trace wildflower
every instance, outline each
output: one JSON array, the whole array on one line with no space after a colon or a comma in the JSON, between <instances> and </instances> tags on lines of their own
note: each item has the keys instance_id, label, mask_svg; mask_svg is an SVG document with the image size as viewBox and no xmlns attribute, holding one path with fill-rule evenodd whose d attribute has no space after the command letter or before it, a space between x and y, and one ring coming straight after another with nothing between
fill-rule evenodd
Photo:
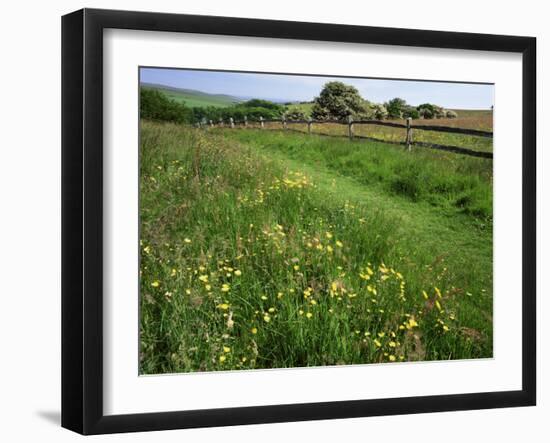
<instances>
[{"instance_id":1,"label":"wildflower","mask_svg":"<svg viewBox=\"0 0 550 443\"><path fill-rule=\"evenodd\" d=\"M191 295L191 290L190 289L186 289L185 292L187 295Z\"/></svg>"},{"instance_id":2,"label":"wildflower","mask_svg":"<svg viewBox=\"0 0 550 443\"><path fill-rule=\"evenodd\" d=\"M282 292L278 292L277 297L279 299L283 297L283 293Z\"/></svg>"},{"instance_id":3,"label":"wildflower","mask_svg":"<svg viewBox=\"0 0 550 443\"><path fill-rule=\"evenodd\" d=\"M230 305L226 303L222 303L222 304L217 305L217 308L223 310L228 310L229 306Z\"/></svg>"},{"instance_id":4,"label":"wildflower","mask_svg":"<svg viewBox=\"0 0 550 443\"><path fill-rule=\"evenodd\" d=\"M411 319L410 317L407 323L406 321L406 325L407 329L412 329L414 327L418 327L418 324L414 318L415 317L411 317Z\"/></svg>"},{"instance_id":5,"label":"wildflower","mask_svg":"<svg viewBox=\"0 0 550 443\"><path fill-rule=\"evenodd\" d=\"M390 347L396 347L396 342L394 341L390 341L389 344Z\"/></svg>"},{"instance_id":6,"label":"wildflower","mask_svg":"<svg viewBox=\"0 0 550 443\"><path fill-rule=\"evenodd\" d=\"M257 334L258 330L256 327L254 327L251 329L251 333L253 334Z\"/></svg>"},{"instance_id":7,"label":"wildflower","mask_svg":"<svg viewBox=\"0 0 550 443\"><path fill-rule=\"evenodd\" d=\"M200 275L199 278L199 280L205 283L208 282L208 275Z\"/></svg>"},{"instance_id":8,"label":"wildflower","mask_svg":"<svg viewBox=\"0 0 550 443\"><path fill-rule=\"evenodd\" d=\"M247 357L242 357L241 361L244 363L247 361Z\"/></svg>"},{"instance_id":9,"label":"wildflower","mask_svg":"<svg viewBox=\"0 0 550 443\"><path fill-rule=\"evenodd\" d=\"M439 311L443 310L442 309L440 302L437 300L436 299L435 303Z\"/></svg>"},{"instance_id":10,"label":"wildflower","mask_svg":"<svg viewBox=\"0 0 550 443\"><path fill-rule=\"evenodd\" d=\"M224 346L223 349L224 353L229 353L231 350L231 348L227 346Z\"/></svg>"},{"instance_id":11,"label":"wildflower","mask_svg":"<svg viewBox=\"0 0 550 443\"><path fill-rule=\"evenodd\" d=\"M296 272L297 271L300 269L298 265L294 265L293 268Z\"/></svg>"},{"instance_id":12,"label":"wildflower","mask_svg":"<svg viewBox=\"0 0 550 443\"><path fill-rule=\"evenodd\" d=\"M327 250L330 254L331 253L333 252L333 248L329 245L327 246Z\"/></svg>"},{"instance_id":13,"label":"wildflower","mask_svg":"<svg viewBox=\"0 0 550 443\"><path fill-rule=\"evenodd\" d=\"M299 315L303 315L304 313L304 311L300 309L298 312L299 312Z\"/></svg>"},{"instance_id":14,"label":"wildflower","mask_svg":"<svg viewBox=\"0 0 550 443\"><path fill-rule=\"evenodd\" d=\"M275 312L275 308L273 307L269 308L268 311L269 313L273 313Z\"/></svg>"},{"instance_id":15,"label":"wildflower","mask_svg":"<svg viewBox=\"0 0 550 443\"><path fill-rule=\"evenodd\" d=\"M237 269L237 270L234 271L234 274L237 276L241 276L242 274L242 272L241 271Z\"/></svg>"},{"instance_id":16,"label":"wildflower","mask_svg":"<svg viewBox=\"0 0 550 443\"><path fill-rule=\"evenodd\" d=\"M172 277L176 276L177 272L177 271L174 267L171 271L171 275L170 273L171 277Z\"/></svg>"},{"instance_id":17,"label":"wildflower","mask_svg":"<svg viewBox=\"0 0 550 443\"><path fill-rule=\"evenodd\" d=\"M385 335L385 333L383 332L379 332L377 335L381 338L383 338Z\"/></svg>"},{"instance_id":18,"label":"wildflower","mask_svg":"<svg viewBox=\"0 0 550 443\"><path fill-rule=\"evenodd\" d=\"M395 355L389 355L389 357L388 357L390 361L394 362L396 359Z\"/></svg>"},{"instance_id":19,"label":"wildflower","mask_svg":"<svg viewBox=\"0 0 550 443\"><path fill-rule=\"evenodd\" d=\"M188 244L191 243L191 239L187 238L186 239L185 237L184 242Z\"/></svg>"},{"instance_id":20,"label":"wildflower","mask_svg":"<svg viewBox=\"0 0 550 443\"><path fill-rule=\"evenodd\" d=\"M381 347L382 346L380 341L378 339L374 339L374 343L377 347Z\"/></svg>"},{"instance_id":21,"label":"wildflower","mask_svg":"<svg viewBox=\"0 0 550 443\"><path fill-rule=\"evenodd\" d=\"M231 289L230 288L229 284L226 284L226 283L222 285L221 290L223 292L227 292Z\"/></svg>"},{"instance_id":22,"label":"wildflower","mask_svg":"<svg viewBox=\"0 0 550 443\"><path fill-rule=\"evenodd\" d=\"M160 282L157 280L156 280L152 282L151 285L153 287L158 287L160 286Z\"/></svg>"},{"instance_id":23,"label":"wildflower","mask_svg":"<svg viewBox=\"0 0 550 443\"><path fill-rule=\"evenodd\" d=\"M436 292L436 293L439 298L442 298L442 295L440 290L438 290L440 289L436 287L434 288Z\"/></svg>"},{"instance_id":24,"label":"wildflower","mask_svg":"<svg viewBox=\"0 0 550 443\"><path fill-rule=\"evenodd\" d=\"M311 312L307 312L309 313L306 313L306 317L309 319L312 318L313 314Z\"/></svg>"},{"instance_id":25,"label":"wildflower","mask_svg":"<svg viewBox=\"0 0 550 443\"><path fill-rule=\"evenodd\" d=\"M333 237L332 233L328 232L326 232L326 234L325 234L327 239L331 239Z\"/></svg>"},{"instance_id":26,"label":"wildflower","mask_svg":"<svg viewBox=\"0 0 550 443\"><path fill-rule=\"evenodd\" d=\"M424 290L423 289L422 294L424 298L424 299L428 299L428 295L426 291Z\"/></svg>"},{"instance_id":27,"label":"wildflower","mask_svg":"<svg viewBox=\"0 0 550 443\"><path fill-rule=\"evenodd\" d=\"M272 320L271 319L270 315L266 313L263 317L263 320L267 323L268 323Z\"/></svg>"},{"instance_id":28,"label":"wildflower","mask_svg":"<svg viewBox=\"0 0 550 443\"><path fill-rule=\"evenodd\" d=\"M206 290L209 291L211 290L211 286L210 284L206 284L205 287Z\"/></svg>"},{"instance_id":29,"label":"wildflower","mask_svg":"<svg viewBox=\"0 0 550 443\"><path fill-rule=\"evenodd\" d=\"M443 330L446 332L450 330L450 329L447 325L443 325Z\"/></svg>"},{"instance_id":30,"label":"wildflower","mask_svg":"<svg viewBox=\"0 0 550 443\"><path fill-rule=\"evenodd\" d=\"M267 296L263 295L260 297L262 300L266 300L269 298Z\"/></svg>"},{"instance_id":31,"label":"wildflower","mask_svg":"<svg viewBox=\"0 0 550 443\"><path fill-rule=\"evenodd\" d=\"M223 355L222 354L219 358L220 363L223 363L226 359L227 358Z\"/></svg>"},{"instance_id":32,"label":"wildflower","mask_svg":"<svg viewBox=\"0 0 550 443\"><path fill-rule=\"evenodd\" d=\"M336 241L336 246L340 248L341 248L343 247L343 243L340 241Z\"/></svg>"},{"instance_id":33,"label":"wildflower","mask_svg":"<svg viewBox=\"0 0 550 443\"><path fill-rule=\"evenodd\" d=\"M147 254L151 253L150 252L150 246L145 246L147 247L143 248L143 251Z\"/></svg>"}]
</instances>

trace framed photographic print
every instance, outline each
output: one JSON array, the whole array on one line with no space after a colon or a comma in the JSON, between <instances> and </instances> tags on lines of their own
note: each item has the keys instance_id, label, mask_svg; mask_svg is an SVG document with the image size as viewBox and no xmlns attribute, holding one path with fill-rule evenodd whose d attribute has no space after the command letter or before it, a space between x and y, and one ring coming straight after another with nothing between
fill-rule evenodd
<instances>
[{"instance_id":1,"label":"framed photographic print","mask_svg":"<svg viewBox=\"0 0 550 443\"><path fill-rule=\"evenodd\" d=\"M535 315L536 204L535 165L535 38L233 18L83 9L63 17L62 26L62 200L62 426L83 434L92 434L535 405L536 396Z\"/></svg>"}]
</instances>

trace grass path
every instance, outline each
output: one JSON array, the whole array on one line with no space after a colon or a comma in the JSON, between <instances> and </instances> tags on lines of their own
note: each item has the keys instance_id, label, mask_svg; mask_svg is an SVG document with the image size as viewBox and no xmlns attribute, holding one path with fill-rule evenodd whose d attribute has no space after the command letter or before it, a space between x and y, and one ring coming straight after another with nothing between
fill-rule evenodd
<instances>
[{"instance_id":1,"label":"grass path","mask_svg":"<svg viewBox=\"0 0 550 443\"><path fill-rule=\"evenodd\" d=\"M492 323L492 229L480 229L478 223L469 216L438 209L425 202L414 202L399 196L389 196L380 186L374 185L367 186L352 177L345 176L329 169L318 162L314 163L297 160L281 151L275 150L268 143L251 145L259 154L270 160L275 160L285 169L302 172L310 176L320 190L333 200L359 202L398 219L398 230L394 235L396 240L398 253L403 255L417 248L417 244L422 244L425 266L432 260L444 260L448 263L449 269L460 268L467 279L476 280L477 286L484 288L477 297L464 297L463 307L475 321L472 325L477 330L483 330L492 338L492 333L487 326L488 321ZM419 257L411 258L414 266L418 266ZM397 149L389 144L387 149Z\"/></svg>"}]
</instances>

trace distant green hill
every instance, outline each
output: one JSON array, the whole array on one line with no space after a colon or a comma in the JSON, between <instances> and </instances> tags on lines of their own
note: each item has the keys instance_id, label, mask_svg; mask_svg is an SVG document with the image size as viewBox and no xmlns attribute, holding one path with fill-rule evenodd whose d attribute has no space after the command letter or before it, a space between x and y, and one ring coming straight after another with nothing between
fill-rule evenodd
<instances>
[{"instance_id":1,"label":"distant green hill","mask_svg":"<svg viewBox=\"0 0 550 443\"><path fill-rule=\"evenodd\" d=\"M157 84L141 83L141 88L154 89L161 91L171 99L177 102L184 103L190 107L204 107L208 106L225 107L233 105L244 101L244 99L228 95L220 94L211 94L196 90L188 89L183 89Z\"/></svg>"}]
</instances>

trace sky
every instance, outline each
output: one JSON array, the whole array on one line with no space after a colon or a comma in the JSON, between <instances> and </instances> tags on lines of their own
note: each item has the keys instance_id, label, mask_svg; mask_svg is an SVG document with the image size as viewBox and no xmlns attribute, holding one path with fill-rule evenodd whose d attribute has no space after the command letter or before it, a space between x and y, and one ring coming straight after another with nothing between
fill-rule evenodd
<instances>
[{"instance_id":1,"label":"sky","mask_svg":"<svg viewBox=\"0 0 550 443\"><path fill-rule=\"evenodd\" d=\"M411 105L415 106L428 102L450 109L489 109L494 103L494 85L381 79L290 75L227 72L156 68L141 68L140 79L142 83L152 83L179 88L193 89L209 93L224 94L245 98L260 98L278 101L311 101L317 96L326 82L336 80L355 86L359 91L362 97L372 102L381 103L395 97L403 98Z\"/></svg>"}]
</instances>

